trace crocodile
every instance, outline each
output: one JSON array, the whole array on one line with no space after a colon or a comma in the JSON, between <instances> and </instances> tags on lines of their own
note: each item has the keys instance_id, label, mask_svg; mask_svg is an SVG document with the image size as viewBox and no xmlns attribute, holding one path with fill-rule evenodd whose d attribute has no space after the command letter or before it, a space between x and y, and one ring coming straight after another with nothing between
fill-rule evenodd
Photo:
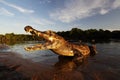
<instances>
[{"instance_id":1,"label":"crocodile","mask_svg":"<svg viewBox=\"0 0 120 80\"><path fill-rule=\"evenodd\" d=\"M66 40L61 36L57 34L53 31L50 30L46 31L39 31L35 29L30 26L25 26L24 30L27 32L32 33L30 34L35 35L44 39L45 41L45 43L41 43L37 44L34 45L29 47L25 47L25 50L29 51L40 50L46 50L46 49L50 50L59 55L64 56L76 56L76 55L78 56L85 57L92 54L96 54L97 53L96 48L96 46L94 45L89 46L85 44L76 44L69 42Z\"/></svg>"}]
</instances>

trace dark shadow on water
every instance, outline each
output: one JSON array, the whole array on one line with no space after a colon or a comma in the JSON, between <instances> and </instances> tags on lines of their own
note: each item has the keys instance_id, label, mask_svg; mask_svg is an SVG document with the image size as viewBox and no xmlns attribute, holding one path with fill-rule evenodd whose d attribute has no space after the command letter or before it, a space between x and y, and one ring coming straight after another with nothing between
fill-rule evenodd
<instances>
[{"instance_id":1,"label":"dark shadow on water","mask_svg":"<svg viewBox=\"0 0 120 80\"><path fill-rule=\"evenodd\" d=\"M85 58L79 58L79 55L78 57L74 56L75 57L69 56L58 56L58 62L55 63L54 66L56 70L65 72L68 71L73 71L79 67L80 66L84 64L85 65L88 61L88 57L83 57ZM93 54L89 56L90 58L91 56L91 58L95 56L97 54Z\"/></svg>"},{"instance_id":2,"label":"dark shadow on water","mask_svg":"<svg viewBox=\"0 0 120 80\"><path fill-rule=\"evenodd\" d=\"M74 59L78 57L72 57L62 56L58 56L58 60L60 60L54 64L55 70L59 72L70 72L74 71L79 67L84 64L86 64L88 60L86 59L88 58L80 59Z\"/></svg>"},{"instance_id":3,"label":"dark shadow on water","mask_svg":"<svg viewBox=\"0 0 120 80\"><path fill-rule=\"evenodd\" d=\"M108 69L111 67L107 65L103 65L102 63L97 63L96 60L94 60L96 56L97 55L93 55L91 56L90 56L82 60L74 60L74 57L70 57L58 56L58 60L60 60L54 64L54 79L57 80L119 80L120 78L119 79L119 74L116 74L118 73L113 70L115 69Z\"/></svg>"},{"instance_id":4,"label":"dark shadow on water","mask_svg":"<svg viewBox=\"0 0 120 80\"><path fill-rule=\"evenodd\" d=\"M18 65L14 66L10 68L2 64L0 64L0 80L28 80L30 79L24 76L24 75L19 72L16 71L16 69L20 66Z\"/></svg>"}]
</instances>

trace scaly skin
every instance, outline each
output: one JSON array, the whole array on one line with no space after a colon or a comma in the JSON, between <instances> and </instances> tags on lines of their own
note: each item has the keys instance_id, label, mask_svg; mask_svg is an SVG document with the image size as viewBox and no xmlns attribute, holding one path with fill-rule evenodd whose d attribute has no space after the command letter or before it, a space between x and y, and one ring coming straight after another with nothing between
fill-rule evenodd
<instances>
[{"instance_id":1,"label":"scaly skin","mask_svg":"<svg viewBox=\"0 0 120 80\"><path fill-rule=\"evenodd\" d=\"M48 49L53 51L55 53L59 55L66 56L73 56L77 55L88 56L91 52L92 49L92 52L96 53L96 48L93 46L91 46L91 48L87 45L78 45L71 43L67 41L62 37L58 35L52 31L44 31L44 32L33 29L31 26L26 26L25 29L26 32L31 32L29 33L39 36L37 37L41 37L44 38L47 42L43 44L36 44L35 46L27 47L24 49L28 51L40 50L44 50Z\"/></svg>"}]
</instances>

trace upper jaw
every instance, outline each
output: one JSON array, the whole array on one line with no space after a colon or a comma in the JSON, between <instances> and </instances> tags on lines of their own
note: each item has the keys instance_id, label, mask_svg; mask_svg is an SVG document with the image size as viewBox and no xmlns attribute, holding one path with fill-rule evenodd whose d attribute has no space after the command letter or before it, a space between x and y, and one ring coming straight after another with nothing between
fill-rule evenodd
<instances>
[{"instance_id":1,"label":"upper jaw","mask_svg":"<svg viewBox=\"0 0 120 80\"><path fill-rule=\"evenodd\" d=\"M25 31L31 33L31 34L35 34L35 32L34 32L32 27L30 26L26 26L24 29Z\"/></svg>"}]
</instances>

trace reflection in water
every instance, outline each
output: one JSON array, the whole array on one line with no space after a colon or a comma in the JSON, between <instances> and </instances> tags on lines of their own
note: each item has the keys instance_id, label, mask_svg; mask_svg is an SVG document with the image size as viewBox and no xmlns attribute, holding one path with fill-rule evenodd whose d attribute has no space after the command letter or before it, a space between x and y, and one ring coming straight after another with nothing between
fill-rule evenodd
<instances>
[{"instance_id":1,"label":"reflection in water","mask_svg":"<svg viewBox=\"0 0 120 80\"><path fill-rule=\"evenodd\" d=\"M86 59L85 62L81 60L76 61L76 59L75 61L73 57L58 56L58 59L59 61L55 63L53 67L52 66L52 70L47 70L41 73L42 72L36 72L34 75L33 73L32 80L84 80L84 76L82 72L80 70L78 73L77 68L79 68L81 65L86 64Z\"/></svg>"},{"instance_id":2,"label":"reflection in water","mask_svg":"<svg viewBox=\"0 0 120 80\"><path fill-rule=\"evenodd\" d=\"M83 63L83 60L74 60L74 58L72 57L59 56L58 59L60 60L54 65L56 70L56 71L65 72L69 71L73 71L79 66L81 66L79 65Z\"/></svg>"},{"instance_id":3,"label":"reflection in water","mask_svg":"<svg viewBox=\"0 0 120 80\"><path fill-rule=\"evenodd\" d=\"M86 59L82 60L79 59L79 60L74 59L74 57L68 57L60 56L58 57L59 61L58 62L54 64L54 73L53 80L84 80L84 76L82 72L80 70L78 73L77 69L81 66L86 65L87 60Z\"/></svg>"}]
</instances>

